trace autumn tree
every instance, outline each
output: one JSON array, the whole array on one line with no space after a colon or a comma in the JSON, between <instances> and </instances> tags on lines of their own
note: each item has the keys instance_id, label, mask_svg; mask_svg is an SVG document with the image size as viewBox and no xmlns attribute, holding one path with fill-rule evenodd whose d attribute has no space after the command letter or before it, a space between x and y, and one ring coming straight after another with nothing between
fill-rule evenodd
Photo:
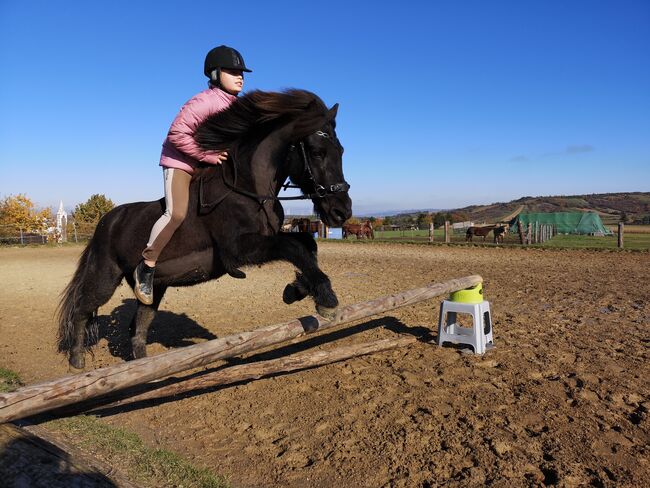
<instances>
[{"instance_id":1,"label":"autumn tree","mask_svg":"<svg viewBox=\"0 0 650 488\"><path fill-rule=\"evenodd\" d=\"M92 223L96 224L101 218L104 215L114 208L114 203L103 194L94 194L84 203L77 205L73 213L73 217L76 222L85 223Z\"/></svg>"},{"instance_id":2,"label":"autumn tree","mask_svg":"<svg viewBox=\"0 0 650 488\"><path fill-rule=\"evenodd\" d=\"M0 202L0 225L11 231L17 232L40 233L44 232L47 228L52 218L52 213L49 208L43 209L37 209L32 201L24 194L19 194L15 196L9 196Z\"/></svg>"}]
</instances>

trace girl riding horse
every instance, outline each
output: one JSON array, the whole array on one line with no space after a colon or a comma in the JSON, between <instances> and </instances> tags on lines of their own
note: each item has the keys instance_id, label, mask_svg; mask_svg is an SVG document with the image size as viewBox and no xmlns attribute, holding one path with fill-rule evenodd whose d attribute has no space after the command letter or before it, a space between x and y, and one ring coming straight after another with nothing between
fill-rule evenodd
<instances>
[{"instance_id":1,"label":"girl riding horse","mask_svg":"<svg viewBox=\"0 0 650 488\"><path fill-rule=\"evenodd\" d=\"M173 122L164 143L159 165L163 167L165 202L165 211L153 226L146 247L142 253L142 260L134 272L135 285L134 292L136 296L143 304L150 305L154 302L153 287L155 267L159 257L165 247L185 219L188 209L190 180L198 164L203 163L219 165L228 158L227 151L207 151L200 147L194 138L197 128L212 115L224 110L233 103L243 88L244 72L252 72L245 65L240 53L232 48L223 45L213 49L207 54L204 64L204 73L209 79L209 88L193 97L183 106ZM228 266L228 274L237 278L244 278L245 274L228 263L233 260L225 255L221 257Z\"/></svg>"}]
</instances>

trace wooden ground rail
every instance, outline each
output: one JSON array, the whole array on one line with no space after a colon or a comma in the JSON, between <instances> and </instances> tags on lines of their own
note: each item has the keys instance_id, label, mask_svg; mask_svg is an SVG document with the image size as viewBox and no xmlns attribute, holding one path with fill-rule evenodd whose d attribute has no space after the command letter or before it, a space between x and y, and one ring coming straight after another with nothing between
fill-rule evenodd
<instances>
[{"instance_id":1,"label":"wooden ground rail","mask_svg":"<svg viewBox=\"0 0 650 488\"><path fill-rule=\"evenodd\" d=\"M426 286L360 303L341 307L332 321L317 315L304 317L286 322L177 349L154 356L126 362L58 379L24 387L12 393L0 394L0 423L22 418L105 395L109 393L144 383L208 364L217 360L228 358L283 342L296 337L351 322L473 286L483 281L479 275L472 275Z\"/></svg>"}]
</instances>

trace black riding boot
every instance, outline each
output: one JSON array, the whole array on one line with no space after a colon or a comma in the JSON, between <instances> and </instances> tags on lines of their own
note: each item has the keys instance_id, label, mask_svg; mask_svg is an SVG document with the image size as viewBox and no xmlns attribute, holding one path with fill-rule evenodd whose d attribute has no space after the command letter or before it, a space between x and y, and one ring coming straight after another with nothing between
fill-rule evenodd
<instances>
[{"instance_id":1,"label":"black riding boot","mask_svg":"<svg viewBox=\"0 0 650 488\"><path fill-rule=\"evenodd\" d=\"M136 268L134 272L134 279L135 281L134 292L139 301L146 305L151 305L153 302L153 282L155 267L150 267L141 261Z\"/></svg>"}]
</instances>

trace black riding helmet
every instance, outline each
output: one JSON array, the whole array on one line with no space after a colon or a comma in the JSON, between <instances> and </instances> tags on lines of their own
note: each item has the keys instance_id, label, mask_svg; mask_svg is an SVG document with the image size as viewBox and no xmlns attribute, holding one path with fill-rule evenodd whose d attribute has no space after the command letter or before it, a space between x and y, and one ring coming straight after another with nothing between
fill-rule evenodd
<instances>
[{"instance_id":1,"label":"black riding helmet","mask_svg":"<svg viewBox=\"0 0 650 488\"><path fill-rule=\"evenodd\" d=\"M220 70L223 68L227 69L240 70L246 72L253 72L246 67L243 58L239 52L233 48L223 45L221 45L209 51L205 58L204 67L204 74L210 79L212 84L219 86Z\"/></svg>"}]
</instances>

